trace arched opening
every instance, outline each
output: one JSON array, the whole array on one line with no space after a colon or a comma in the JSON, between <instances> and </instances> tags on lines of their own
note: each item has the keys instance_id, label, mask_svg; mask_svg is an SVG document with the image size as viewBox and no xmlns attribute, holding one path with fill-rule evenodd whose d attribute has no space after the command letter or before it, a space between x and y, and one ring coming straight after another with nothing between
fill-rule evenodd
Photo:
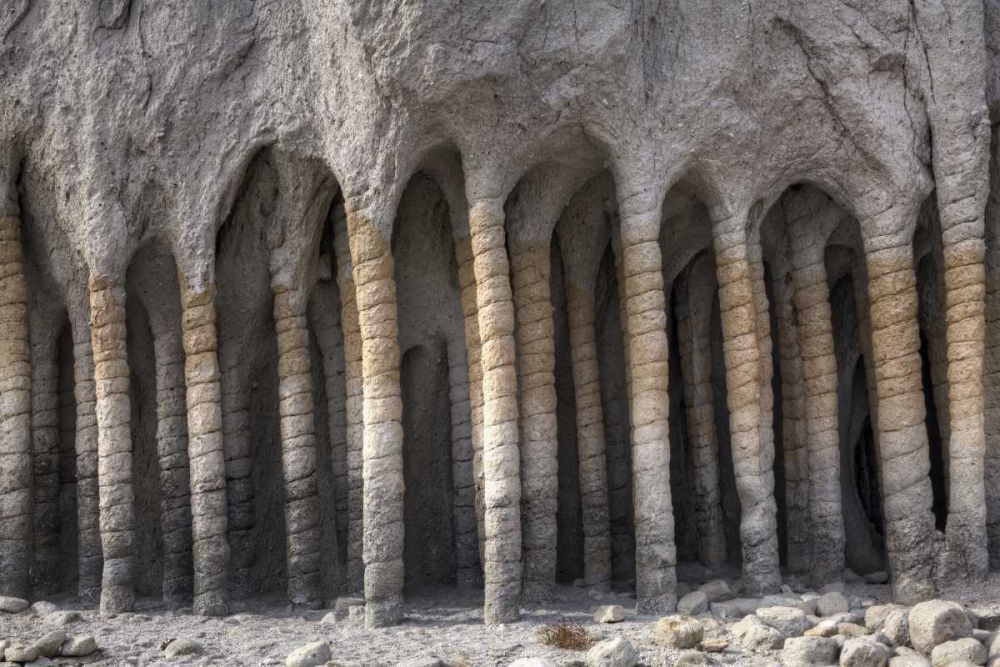
<instances>
[{"instance_id":1,"label":"arched opening","mask_svg":"<svg viewBox=\"0 0 1000 667\"><path fill-rule=\"evenodd\" d=\"M401 198L392 237L397 295L403 413L404 535L404 591L409 595L456 584L458 576L458 533L456 497L456 475L467 486L471 481L471 459L458 453L461 440L453 430L452 401L460 384L467 383L467 374L452 369L457 354L464 365L464 322L458 278L458 270L449 204L437 182L421 172L412 177Z\"/></svg>"}]
</instances>

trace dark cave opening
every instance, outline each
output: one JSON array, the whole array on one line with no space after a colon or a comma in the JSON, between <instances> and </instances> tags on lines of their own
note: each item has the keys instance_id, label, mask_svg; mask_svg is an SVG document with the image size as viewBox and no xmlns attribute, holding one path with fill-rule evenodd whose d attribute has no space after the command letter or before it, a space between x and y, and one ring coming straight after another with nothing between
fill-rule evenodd
<instances>
[{"instance_id":1,"label":"dark cave opening","mask_svg":"<svg viewBox=\"0 0 1000 667\"><path fill-rule=\"evenodd\" d=\"M921 329L920 336L920 349L922 382L926 415L926 422L930 463L930 474L933 498L932 509L935 519L936 530L945 531L948 511L947 504L945 468L945 456L932 380L931 365L926 333Z\"/></svg>"}]
</instances>

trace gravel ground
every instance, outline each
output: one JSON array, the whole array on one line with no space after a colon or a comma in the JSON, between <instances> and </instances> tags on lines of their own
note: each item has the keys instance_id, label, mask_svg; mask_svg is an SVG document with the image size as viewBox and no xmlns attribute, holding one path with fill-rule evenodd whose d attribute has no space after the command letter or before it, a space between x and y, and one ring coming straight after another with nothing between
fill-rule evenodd
<instances>
[{"instance_id":1,"label":"gravel ground","mask_svg":"<svg viewBox=\"0 0 1000 667\"><path fill-rule=\"evenodd\" d=\"M93 634L101 651L85 660L57 659L57 664L125 665L282 665L288 654L306 643L321 640L330 643L335 663L390 667L403 660L436 655L448 665L502 667L521 657L548 657L560 665L582 664L585 652L555 649L542 643L536 633L545 624L571 622L582 624L597 640L618 635L628 637L640 654L640 664L652 666L672 665L679 652L652 645L652 629L657 617L629 614L625 622L611 625L593 624L590 614L600 604L620 604L630 611L635 603L629 596L610 594L596 601L583 589L560 585L554 602L542 608L525 606L521 622L487 629L482 623L482 593L444 589L427 594L409 596L406 620L401 626L370 631L349 621L332 624L319 623L327 611L290 610L279 598L238 605L231 617L210 618L191 615L190 609L169 609L152 601L140 600L136 612L103 619L93 608L83 608L67 600L52 600L62 609L80 609L83 620L66 627L67 634ZM985 585L956 587L943 596L965 602L979 613L1000 615L1000 573L995 573ZM27 614L0 616L0 639L33 641L50 629L39 618ZM726 652L712 655L719 665L775 665L779 653L747 655L734 643ZM167 660L160 647L173 638L193 639L205 647L202 656ZM890 587L849 583L845 595L879 602L888 600ZM710 635L731 638L726 625Z\"/></svg>"}]
</instances>

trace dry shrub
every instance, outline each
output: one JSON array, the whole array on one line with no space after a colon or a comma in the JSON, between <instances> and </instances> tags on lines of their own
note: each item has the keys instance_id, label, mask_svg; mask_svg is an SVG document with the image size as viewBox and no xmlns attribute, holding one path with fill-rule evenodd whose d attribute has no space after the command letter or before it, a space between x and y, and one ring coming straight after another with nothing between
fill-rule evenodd
<instances>
[{"instance_id":1,"label":"dry shrub","mask_svg":"<svg viewBox=\"0 0 1000 667\"><path fill-rule=\"evenodd\" d=\"M562 622L564 623L549 624L542 627L538 630L538 635L541 642L549 646L570 650L583 650L588 648L596 641L587 629L576 623Z\"/></svg>"}]
</instances>

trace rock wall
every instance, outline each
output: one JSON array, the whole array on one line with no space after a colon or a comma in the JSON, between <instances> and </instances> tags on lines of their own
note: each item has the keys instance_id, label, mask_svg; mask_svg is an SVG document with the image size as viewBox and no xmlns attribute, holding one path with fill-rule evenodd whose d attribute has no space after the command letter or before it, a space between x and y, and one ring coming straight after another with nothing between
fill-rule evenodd
<instances>
[{"instance_id":1,"label":"rock wall","mask_svg":"<svg viewBox=\"0 0 1000 667\"><path fill-rule=\"evenodd\" d=\"M283 591L293 604L315 608L335 593L365 594L368 625L394 624L402 617L404 586L484 586L486 623L516 620L522 600L545 601L556 581L634 589L640 611L659 612L675 606L679 561L740 566L748 595L772 592L781 584L781 566L820 582L885 568L902 603L928 598L945 577L982 578L1000 554L1000 367L997 360L1000 182L1000 3L950 0L856 8L832 2L513 3L193 2L14 0L0 16L0 467L0 594L25 596L62 588L115 613L134 608L136 596L193 601L199 613L225 614L231 600Z\"/></svg>"}]
</instances>

